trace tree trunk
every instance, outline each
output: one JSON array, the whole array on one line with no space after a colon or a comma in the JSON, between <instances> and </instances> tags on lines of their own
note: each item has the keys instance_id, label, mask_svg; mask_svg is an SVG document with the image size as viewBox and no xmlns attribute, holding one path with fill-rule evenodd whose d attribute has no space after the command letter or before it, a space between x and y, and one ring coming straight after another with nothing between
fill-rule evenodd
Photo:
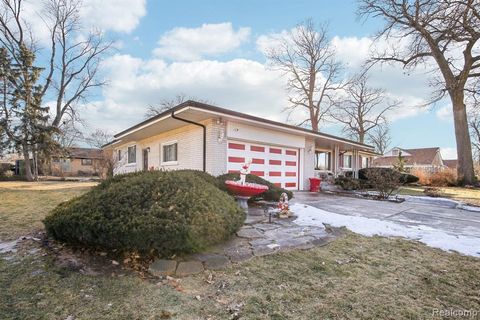
<instances>
[{"instance_id":1,"label":"tree trunk","mask_svg":"<svg viewBox=\"0 0 480 320\"><path fill-rule=\"evenodd\" d=\"M460 185L471 185L475 183L475 178L471 145L467 116L466 107L464 103L464 95L463 90L456 92L454 91L450 96L452 101L453 113L455 131L457 150L458 165L457 170L457 178Z\"/></svg>"},{"instance_id":2,"label":"tree trunk","mask_svg":"<svg viewBox=\"0 0 480 320\"><path fill-rule=\"evenodd\" d=\"M34 178L32 174L31 168L31 164L29 152L28 147L25 145L22 146L24 159L25 175L27 181L34 181Z\"/></svg>"}]
</instances>

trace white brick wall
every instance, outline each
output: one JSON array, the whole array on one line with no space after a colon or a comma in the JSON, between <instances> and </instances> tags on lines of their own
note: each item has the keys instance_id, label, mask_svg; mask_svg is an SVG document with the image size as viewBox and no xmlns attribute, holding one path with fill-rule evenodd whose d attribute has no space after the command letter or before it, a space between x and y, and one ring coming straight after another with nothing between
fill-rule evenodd
<instances>
[{"instance_id":1,"label":"white brick wall","mask_svg":"<svg viewBox=\"0 0 480 320\"><path fill-rule=\"evenodd\" d=\"M211 175L217 176L223 174L227 172L227 149L226 126L225 122L220 123L215 119L211 119L206 123L207 127L207 148L206 169Z\"/></svg>"},{"instance_id":2,"label":"white brick wall","mask_svg":"<svg viewBox=\"0 0 480 320\"><path fill-rule=\"evenodd\" d=\"M162 169L166 170L181 169L189 169L202 170L203 166L203 151L202 147L203 141L203 131L201 127L191 125L187 125L179 128L135 142L127 143L115 149L117 150L120 148L125 156L124 162L126 162L126 153L129 145L136 144L137 148L137 156L135 164L125 164L118 167L114 173L124 173L142 170L143 163L142 154L142 150L149 147L150 151L148 157L148 165L150 169L152 167L156 170ZM178 160L176 165L162 165L160 157L161 155L161 143L178 142L177 149Z\"/></svg>"},{"instance_id":3,"label":"white brick wall","mask_svg":"<svg viewBox=\"0 0 480 320\"><path fill-rule=\"evenodd\" d=\"M115 173L127 173L142 170L143 164L143 149L150 148L148 159L149 168L153 167L156 170L162 169L166 170L185 169L203 170L203 128L193 125L186 125L177 129L141 140L140 141L127 143L116 148L115 155L120 148L124 157L122 163L115 169ZM227 144L225 134L225 123L217 123L217 119L209 119L201 123L207 126L207 144L206 171L214 175L219 175L226 172L226 152ZM178 163L174 165L161 165L161 144L175 141L178 143ZM131 145L137 145L137 160L135 164L128 164L126 159L127 149Z\"/></svg>"},{"instance_id":4,"label":"white brick wall","mask_svg":"<svg viewBox=\"0 0 480 320\"><path fill-rule=\"evenodd\" d=\"M309 178L314 177L315 175L315 169L314 171L315 163L315 159L314 161L315 153L315 144L314 140L310 138L306 138L305 144L304 155L304 159L303 168L304 172L303 176L304 180L303 188L304 190L308 190L310 186Z\"/></svg>"}]
</instances>

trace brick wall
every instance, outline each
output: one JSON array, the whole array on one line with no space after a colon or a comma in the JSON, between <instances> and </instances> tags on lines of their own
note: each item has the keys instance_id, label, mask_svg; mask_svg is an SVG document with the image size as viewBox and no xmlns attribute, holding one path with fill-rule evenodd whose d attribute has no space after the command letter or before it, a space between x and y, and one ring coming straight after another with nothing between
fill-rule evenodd
<instances>
[{"instance_id":1,"label":"brick wall","mask_svg":"<svg viewBox=\"0 0 480 320\"><path fill-rule=\"evenodd\" d=\"M193 125L185 125L185 126L157 135L135 142L127 143L115 149L115 154L117 154L117 150L121 149L124 156L121 162L115 169L115 173L124 173L142 170L143 166L143 149L150 148L148 156L148 167L157 170L162 169L166 170L185 169L203 170L203 128ZM218 123L216 119L210 119L202 122L207 128L207 147L206 168L208 172L214 175L222 174L226 172L226 142L224 124ZM161 162L161 143L177 142L177 163L173 165L163 165ZM132 145L137 145L136 164L127 164L127 148Z\"/></svg>"}]
</instances>

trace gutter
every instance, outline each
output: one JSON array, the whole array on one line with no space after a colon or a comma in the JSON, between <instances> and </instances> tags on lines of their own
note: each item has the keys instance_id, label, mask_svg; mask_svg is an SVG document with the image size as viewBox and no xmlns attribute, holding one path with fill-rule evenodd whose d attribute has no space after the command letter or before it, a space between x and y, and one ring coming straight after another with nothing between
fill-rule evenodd
<instances>
[{"instance_id":1,"label":"gutter","mask_svg":"<svg viewBox=\"0 0 480 320\"><path fill-rule=\"evenodd\" d=\"M199 123L186 119L175 116L175 110L172 110L171 115L172 118L177 120L181 121L198 126L202 127L203 131L203 172L206 172L206 126L200 123Z\"/></svg>"}]
</instances>

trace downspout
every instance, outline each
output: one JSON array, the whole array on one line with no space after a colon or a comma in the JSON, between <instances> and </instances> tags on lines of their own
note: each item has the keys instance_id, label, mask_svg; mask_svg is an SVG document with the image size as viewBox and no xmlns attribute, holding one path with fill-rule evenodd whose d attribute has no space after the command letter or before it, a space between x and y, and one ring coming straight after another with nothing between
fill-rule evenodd
<instances>
[{"instance_id":1,"label":"downspout","mask_svg":"<svg viewBox=\"0 0 480 320\"><path fill-rule=\"evenodd\" d=\"M198 126L202 127L203 131L203 172L206 172L206 126L202 124L186 119L185 119L175 116L174 112L176 111L174 110L173 109L171 115L173 119L175 119L181 121Z\"/></svg>"}]
</instances>

